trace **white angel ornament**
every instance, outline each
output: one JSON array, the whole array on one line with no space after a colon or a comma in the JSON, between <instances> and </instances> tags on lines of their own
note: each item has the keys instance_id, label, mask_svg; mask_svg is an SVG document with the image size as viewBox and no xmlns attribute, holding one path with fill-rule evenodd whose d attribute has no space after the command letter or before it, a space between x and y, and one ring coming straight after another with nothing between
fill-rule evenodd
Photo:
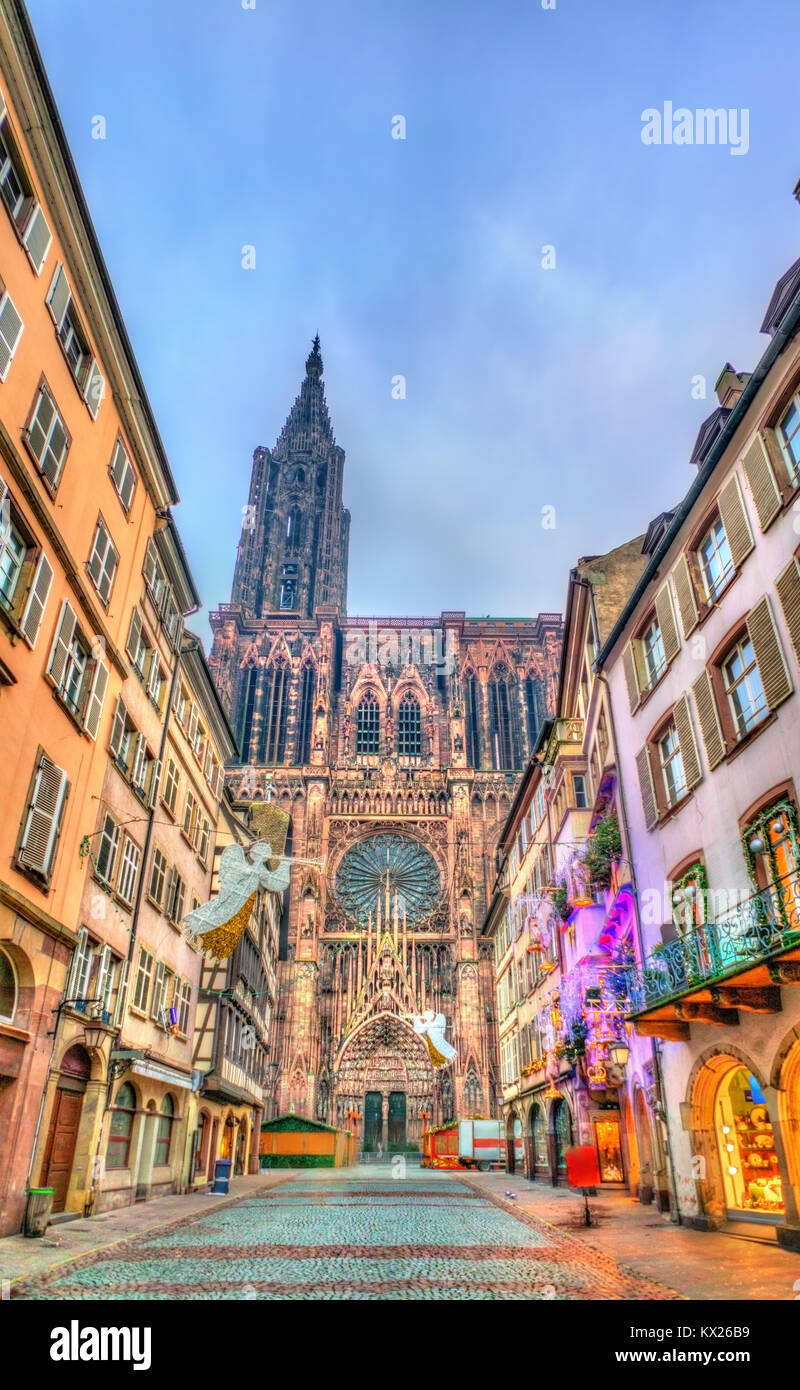
<instances>
[{"instance_id":1,"label":"white angel ornament","mask_svg":"<svg viewBox=\"0 0 800 1390\"><path fill-rule=\"evenodd\" d=\"M216 896L198 907L183 919L183 926L188 935L193 936L205 952L218 959L226 959L231 955L246 928L260 888L278 893L283 892L290 882L291 859L276 855L268 843L260 841L250 847L248 859L241 845L230 844L221 855L219 867L219 890ZM277 861L275 869L267 868L270 861Z\"/></svg>"},{"instance_id":2,"label":"white angel ornament","mask_svg":"<svg viewBox=\"0 0 800 1390\"><path fill-rule=\"evenodd\" d=\"M436 1014L430 1009L419 1015L407 1015L403 1017L412 1022L415 1033L424 1037L433 1066L438 1069L443 1068L456 1057L456 1051L443 1035L446 1025L445 1016L441 1013Z\"/></svg>"}]
</instances>

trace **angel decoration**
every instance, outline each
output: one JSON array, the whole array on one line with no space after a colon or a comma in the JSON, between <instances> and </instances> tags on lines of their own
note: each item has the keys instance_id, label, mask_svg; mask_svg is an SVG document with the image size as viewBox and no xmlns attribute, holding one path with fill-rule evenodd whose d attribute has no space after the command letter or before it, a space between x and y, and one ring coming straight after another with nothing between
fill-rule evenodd
<instances>
[{"instance_id":1,"label":"angel decoration","mask_svg":"<svg viewBox=\"0 0 800 1390\"><path fill-rule=\"evenodd\" d=\"M436 1014L430 1009L419 1015L403 1015L404 1019L412 1022L415 1033L424 1037L433 1066L438 1069L443 1068L456 1057L456 1051L444 1036L446 1021L444 1014Z\"/></svg>"},{"instance_id":2,"label":"angel decoration","mask_svg":"<svg viewBox=\"0 0 800 1390\"><path fill-rule=\"evenodd\" d=\"M230 844L221 855L219 867L219 890L216 896L197 908L183 919L184 930L209 954L217 959L227 959L236 947L247 925L260 888L281 894L290 883L291 860L283 856L277 856L267 842L259 841L250 847L248 860L242 845ZM271 863L277 864L274 869L267 866Z\"/></svg>"}]
</instances>

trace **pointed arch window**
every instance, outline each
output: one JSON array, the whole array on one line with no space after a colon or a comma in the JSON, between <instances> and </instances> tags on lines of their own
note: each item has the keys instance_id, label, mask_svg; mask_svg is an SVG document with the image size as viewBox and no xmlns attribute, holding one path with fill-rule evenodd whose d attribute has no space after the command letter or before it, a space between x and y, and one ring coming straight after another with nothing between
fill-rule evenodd
<instances>
[{"instance_id":1,"label":"pointed arch window","mask_svg":"<svg viewBox=\"0 0 800 1390\"><path fill-rule=\"evenodd\" d=\"M467 757L469 766L478 769L481 765L480 717L480 695L477 677L472 673L465 680L466 733Z\"/></svg>"},{"instance_id":2,"label":"pointed arch window","mask_svg":"<svg viewBox=\"0 0 800 1390\"><path fill-rule=\"evenodd\" d=\"M297 729L295 751L295 764L301 766L307 764L310 759L314 699L316 687L316 673L312 662L307 662L301 672L297 717Z\"/></svg>"},{"instance_id":3,"label":"pointed arch window","mask_svg":"<svg viewBox=\"0 0 800 1390\"><path fill-rule=\"evenodd\" d=\"M379 750L380 734L380 711L377 699L372 692L367 692L359 703L357 711L356 746L356 753L360 755L377 754Z\"/></svg>"},{"instance_id":4,"label":"pointed arch window","mask_svg":"<svg viewBox=\"0 0 800 1390\"><path fill-rule=\"evenodd\" d=\"M249 757L249 749L255 708L258 676L259 672L257 666L252 666L245 672L242 687L242 696L240 706L239 736L238 741L243 761L247 761Z\"/></svg>"},{"instance_id":5,"label":"pointed arch window","mask_svg":"<svg viewBox=\"0 0 800 1390\"><path fill-rule=\"evenodd\" d=\"M300 508L295 505L290 510L287 517L286 538L286 545L287 551L295 551L299 549L302 542L302 514Z\"/></svg>"},{"instance_id":6,"label":"pointed arch window","mask_svg":"<svg viewBox=\"0 0 800 1390\"><path fill-rule=\"evenodd\" d=\"M544 717L544 704L542 694L541 682L531 675L525 677L524 688L525 704L528 722L528 731L532 748Z\"/></svg>"},{"instance_id":7,"label":"pointed arch window","mask_svg":"<svg viewBox=\"0 0 800 1390\"><path fill-rule=\"evenodd\" d=\"M400 756L409 757L420 757L422 750L421 712L419 702L411 692L407 692L402 698L398 707L398 752Z\"/></svg>"},{"instance_id":8,"label":"pointed arch window","mask_svg":"<svg viewBox=\"0 0 800 1390\"><path fill-rule=\"evenodd\" d=\"M514 691L508 670L504 665L495 667L490 678L488 691L489 699L490 741L492 764L496 770L510 770L516 767L513 710L512 702Z\"/></svg>"},{"instance_id":9,"label":"pointed arch window","mask_svg":"<svg viewBox=\"0 0 800 1390\"><path fill-rule=\"evenodd\" d=\"M289 697L289 666L285 660L279 660L265 670L261 699L259 703L261 719L258 759L260 763L281 764L284 760Z\"/></svg>"}]
</instances>

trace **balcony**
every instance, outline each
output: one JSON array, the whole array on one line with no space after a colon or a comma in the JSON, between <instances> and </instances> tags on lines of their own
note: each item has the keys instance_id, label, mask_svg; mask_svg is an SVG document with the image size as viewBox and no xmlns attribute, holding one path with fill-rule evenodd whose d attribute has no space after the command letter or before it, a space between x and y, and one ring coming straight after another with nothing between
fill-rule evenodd
<instances>
[{"instance_id":1,"label":"balcony","mask_svg":"<svg viewBox=\"0 0 800 1390\"><path fill-rule=\"evenodd\" d=\"M738 1012L773 1013L781 1010L780 987L800 984L800 876L795 874L745 900L716 921L697 926L674 941L658 947L639 965L628 967L629 1014L639 1035L682 1041L688 1040L690 1022L727 1026L739 1024Z\"/></svg>"}]
</instances>

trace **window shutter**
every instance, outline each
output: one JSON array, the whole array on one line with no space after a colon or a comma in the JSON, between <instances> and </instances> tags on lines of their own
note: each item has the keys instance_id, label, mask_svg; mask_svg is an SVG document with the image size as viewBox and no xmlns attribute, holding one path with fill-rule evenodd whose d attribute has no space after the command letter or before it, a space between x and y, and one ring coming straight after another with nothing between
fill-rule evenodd
<instances>
[{"instance_id":1,"label":"window shutter","mask_svg":"<svg viewBox=\"0 0 800 1390\"><path fill-rule=\"evenodd\" d=\"M646 827L649 831L655 825L658 818L658 810L651 768L649 748L645 746L639 752L636 757Z\"/></svg>"},{"instance_id":2,"label":"window shutter","mask_svg":"<svg viewBox=\"0 0 800 1390\"><path fill-rule=\"evenodd\" d=\"M56 267L55 274L48 293L46 302L56 325L60 329L70 302L71 296L69 286L61 264Z\"/></svg>"},{"instance_id":3,"label":"window shutter","mask_svg":"<svg viewBox=\"0 0 800 1390\"><path fill-rule=\"evenodd\" d=\"M40 273L49 250L52 240L51 232L41 207L36 203L30 214L22 239L37 274Z\"/></svg>"},{"instance_id":4,"label":"window shutter","mask_svg":"<svg viewBox=\"0 0 800 1390\"><path fill-rule=\"evenodd\" d=\"M682 553L673 572L676 593L684 637L687 639L698 623L699 615L694 586L687 556Z\"/></svg>"},{"instance_id":5,"label":"window shutter","mask_svg":"<svg viewBox=\"0 0 800 1390\"><path fill-rule=\"evenodd\" d=\"M20 339L23 329L23 321L6 291L0 297L0 381L4 381Z\"/></svg>"},{"instance_id":6,"label":"window shutter","mask_svg":"<svg viewBox=\"0 0 800 1390\"><path fill-rule=\"evenodd\" d=\"M67 601L63 601L55 638L48 666L48 672L59 691L62 686L67 659L77 623L77 616Z\"/></svg>"},{"instance_id":7,"label":"window shutter","mask_svg":"<svg viewBox=\"0 0 800 1390\"><path fill-rule=\"evenodd\" d=\"M752 549L754 543L737 476L733 474L721 491L718 498L720 514L725 530L734 565L738 568Z\"/></svg>"},{"instance_id":8,"label":"window shutter","mask_svg":"<svg viewBox=\"0 0 800 1390\"><path fill-rule=\"evenodd\" d=\"M629 641L623 651L623 663L628 690L631 713L635 712L641 701L641 696L634 650L632 641Z\"/></svg>"},{"instance_id":9,"label":"window shutter","mask_svg":"<svg viewBox=\"0 0 800 1390\"><path fill-rule=\"evenodd\" d=\"M67 789L67 776L65 771L57 767L46 755L41 755L19 853L19 862L45 875L49 872Z\"/></svg>"},{"instance_id":10,"label":"window shutter","mask_svg":"<svg viewBox=\"0 0 800 1390\"><path fill-rule=\"evenodd\" d=\"M214 795L218 798L220 798L222 794L224 786L224 770L221 765L216 768L214 791Z\"/></svg>"},{"instance_id":11,"label":"window shutter","mask_svg":"<svg viewBox=\"0 0 800 1390\"><path fill-rule=\"evenodd\" d=\"M93 419L96 419L105 391L105 380L95 360L92 360L87 376L83 394Z\"/></svg>"},{"instance_id":12,"label":"window shutter","mask_svg":"<svg viewBox=\"0 0 800 1390\"><path fill-rule=\"evenodd\" d=\"M96 663L84 721L84 727L93 739L96 739L103 707L108 681L108 667L99 659Z\"/></svg>"},{"instance_id":13,"label":"window shutter","mask_svg":"<svg viewBox=\"0 0 800 1390\"><path fill-rule=\"evenodd\" d=\"M53 570L43 551L38 558L33 580L21 619L20 624L23 637L31 648L35 647L43 617L53 577Z\"/></svg>"},{"instance_id":14,"label":"window shutter","mask_svg":"<svg viewBox=\"0 0 800 1390\"><path fill-rule=\"evenodd\" d=\"M157 801L160 783L162 767L162 760L156 760L153 765L148 798L148 804L151 808L155 806Z\"/></svg>"},{"instance_id":15,"label":"window shutter","mask_svg":"<svg viewBox=\"0 0 800 1390\"><path fill-rule=\"evenodd\" d=\"M113 718L111 735L110 740L110 749L114 756L118 756L120 752L122 740L126 724L126 709L122 698L118 697Z\"/></svg>"},{"instance_id":16,"label":"window shutter","mask_svg":"<svg viewBox=\"0 0 800 1390\"><path fill-rule=\"evenodd\" d=\"M710 768L716 767L726 754L726 745L719 718L711 676L708 670L704 670L692 686L705 748Z\"/></svg>"},{"instance_id":17,"label":"window shutter","mask_svg":"<svg viewBox=\"0 0 800 1390\"><path fill-rule=\"evenodd\" d=\"M123 964L118 990L116 1005L113 1022L115 1027L120 1025L123 1016L127 994L129 976L129 963L126 959Z\"/></svg>"},{"instance_id":18,"label":"window shutter","mask_svg":"<svg viewBox=\"0 0 800 1390\"><path fill-rule=\"evenodd\" d=\"M116 444L110 472L125 511L129 511L135 487L135 475L122 443L118 440Z\"/></svg>"},{"instance_id":19,"label":"window shutter","mask_svg":"<svg viewBox=\"0 0 800 1390\"><path fill-rule=\"evenodd\" d=\"M79 979L83 971L83 963L89 948L88 943L88 931L84 926L79 929L78 941L73 952L64 997L70 999L75 997L75 990Z\"/></svg>"},{"instance_id":20,"label":"window shutter","mask_svg":"<svg viewBox=\"0 0 800 1390\"><path fill-rule=\"evenodd\" d=\"M669 582L668 580L656 594L655 605L663 642L665 657L668 664L672 661L680 649L680 641Z\"/></svg>"},{"instance_id":21,"label":"window shutter","mask_svg":"<svg viewBox=\"0 0 800 1390\"><path fill-rule=\"evenodd\" d=\"M165 968L163 962L157 962L155 971L154 986L151 1001L151 1017L158 1020L161 1010Z\"/></svg>"},{"instance_id":22,"label":"window shutter","mask_svg":"<svg viewBox=\"0 0 800 1390\"><path fill-rule=\"evenodd\" d=\"M154 647L151 657L146 687L147 694L152 698L154 697L154 691L158 688L160 667L157 652Z\"/></svg>"},{"instance_id":23,"label":"window shutter","mask_svg":"<svg viewBox=\"0 0 800 1390\"><path fill-rule=\"evenodd\" d=\"M788 565L777 578L776 586L784 615L796 656L800 662L800 566L794 556Z\"/></svg>"},{"instance_id":24,"label":"window shutter","mask_svg":"<svg viewBox=\"0 0 800 1390\"><path fill-rule=\"evenodd\" d=\"M133 662L138 650L142 627L141 619L137 609L134 609L132 614L128 637L126 643L126 651Z\"/></svg>"},{"instance_id":25,"label":"window shutter","mask_svg":"<svg viewBox=\"0 0 800 1390\"><path fill-rule=\"evenodd\" d=\"M144 735L139 733L136 737L131 776L131 781L134 787L139 789L143 786L146 754L146 740Z\"/></svg>"},{"instance_id":26,"label":"window shutter","mask_svg":"<svg viewBox=\"0 0 800 1390\"><path fill-rule=\"evenodd\" d=\"M747 629L752 643L769 710L776 708L792 691L792 685L768 597L764 596L747 615Z\"/></svg>"},{"instance_id":27,"label":"window shutter","mask_svg":"<svg viewBox=\"0 0 800 1390\"><path fill-rule=\"evenodd\" d=\"M146 583L151 590L153 589L157 570L157 560L155 548L152 539L148 539L143 567L143 575Z\"/></svg>"},{"instance_id":28,"label":"window shutter","mask_svg":"<svg viewBox=\"0 0 800 1390\"><path fill-rule=\"evenodd\" d=\"M190 714L187 734L189 743L194 750L198 726L198 710L196 705L192 704Z\"/></svg>"},{"instance_id":29,"label":"window shutter","mask_svg":"<svg viewBox=\"0 0 800 1390\"><path fill-rule=\"evenodd\" d=\"M684 694L676 703L673 713L687 786L690 790L702 780L702 771L697 744L691 718L688 697Z\"/></svg>"},{"instance_id":30,"label":"window shutter","mask_svg":"<svg viewBox=\"0 0 800 1390\"><path fill-rule=\"evenodd\" d=\"M213 756L210 746L207 745L204 760L203 769L204 775L207 781L211 780L213 769Z\"/></svg>"},{"instance_id":31,"label":"window shutter","mask_svg":"<svg viewBox=\"0 0 800 1390\"><path fill-rule=\"evenodd\" d=\"M742 461L762 531L765 531L781 510L781 496L768 453L761 435L757 434L745 452Z\"/></svg>"},{"instance_id":32,"label":"window shutter","mask_svg":"<svg viewBox=\"0 0 800 1390\"><path fill-rule=\"evenodd\" d=\"M98 586L98 590L102 599L108 604L111 592L118 562L118 556L113 544L109 542L106 553L102 572Z\"/></svg>"},{"instance_id":33,"label":"window shutter","mask_svg":"<svg viewBox=\"0 0 800 1390\"><path fill-rule=\"evenodd\" d=\"M171 866L168 871L166 883L166 889L164 899L164 913L168 918L172 918L172 911L174 903L174 898L177 879L177 872L174 866Z\"/></svg>"},{"instance_id":34,"label":"window shutter","mask_svg":"<svg viewBox=\"0 0 800 1390\"><path fill-rule=\"evenodd\" d=\"M100 1002L93 1007L93 1013L96 1017L103 1011L104 1003L104 993L111 964L111 950L109 945L103 945L99 958L98 971L93 994Z\"/></svg>"}]
</instances>

